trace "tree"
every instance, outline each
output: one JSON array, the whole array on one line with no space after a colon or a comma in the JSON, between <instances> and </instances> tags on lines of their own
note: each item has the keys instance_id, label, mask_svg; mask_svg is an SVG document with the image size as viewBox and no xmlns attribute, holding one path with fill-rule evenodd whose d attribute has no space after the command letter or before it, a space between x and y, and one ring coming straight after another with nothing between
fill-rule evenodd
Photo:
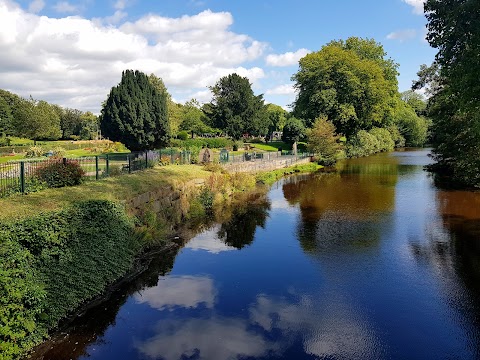
<instances>
[{"instance_id":1,"label":"tree","mask_svg":"<svg viewBox=\"0 0 480 360\"><path fill-rule=\"evenodd\" d=\"M4 98L0 97L0 136L6 136L11 135L12 131L13 131L12 127L12 123L13 119L12 114L10 107L7 103Z\"/></svg>"},{"instance_id":2,"label":"tree","mask_svg":"<svg viewBox=\"0 0 480 360\"><path fill-rule=\"evenodd\" d=\"M18 103L13 111L13 123L15 130L15 135L18 136L35 140L34 141L46 139L51 140L56 140L61 137L60 118L54 107L45 101L37 101L32 98L28 100L24 99Z\"/></svg>"},{"instance_id":3,"label":"tree","mask_svg":"<svg viewBox=\"0 0 480 360\"><path fill-rule=\"evenodd\" d=\"M190 132L193 139L194 134L200 134L210 132L213 130L203 122L206 117L200 107L199 102L195 99L193 99L187 102L186 102L182 109L183 111L183 120L178 129Z\"/></svg>"},{"instance_id":4,"label":"tree","mask_svg":"<svg viewBox=\"0 0 480 360\"><path fill-rule=\"evenodd\" d=\"M425 116L426 114L426 110L427 104L426 100L424 96L412 90L408 90L400 94L401 100L407 104L415 111L417 115L421 116Z\"/></svg>"},{"instance_id":5,"label":"tree","mask_svg":"<svg viewBox=\"0 0 480 360\"><path fill-rule=\"evenodd\" d=\"M255 96L252 90L248 78L240 76L234 73L221 78L214 86L210 88L213 94L213 98L207 109L209 115L215 127L225 131L229 135L235 139L239 139L243 134L248 132L252 135L265 135L268 131L268 118L265 109L263 95Z\"/></svg>"},{"instance_id":6,"label":"tree","mask_svg":"<svg viewBox=\"0 0 480 360\"><path fill-rule=\"evenodd\" d=\"M68 139L74 136L79 136L82 129L82 121L81 119L82 111L76 109L64 108L64 109L59 107L60 120L60 124L62 131L62 139Z\"/></svg>"},{"instance_id":7,"label":"tree","mask_svg":"<svg viewBox=\"0 0 480 360\"><path fill-rule=\"evenodd\" d=\"M300 60L300 70L291 77L298 92L294 107L294 115L304 119L311 124L318 116L327 116L333 123L338 131L350 137L361 129L369 129L375 126L386 127L391 120L396 98L398 92L397 87L396 73L397 65L393 61L384 59L385 53L381 45L372 40L351 38L346 41L335 41L322 47L320 51L308 54Z\"/></svg>"},{"instance_id":8,"label":"tree","mask_svg":"<svg viewBox=\"0 0 480 360\"><path fill-rule=\"evenodd\" d=\"M307 147L309 151L317 155L321 164L329 166L334 164L337 159L337 155L343 146L343 144L339 142L341 136L336 134L335 126L325 117L320 117L315 120L311 129L308 129L306 133L307 137Z\"/></svg>"},{"instance_id":9,"label":"tree","mask_svg":"<svg viewBox=\"0 0 480 360\"><path fill-rule=\"evenodd\" d=\"M122 78L119 84L111 89L110 93L102 109L100 123L102 134L111 140L123 142L129 149L134 151L150 149L166 145L170 137L170 130L167 116L166 95L158 90L144 73L137 71L127 70L122 73Z\"/></svg>"},{"instance_id":10,"label":"tree","mask_svg":"<svg viewBox=\"0 0 480 360\"><path fill-rule=\"evenodd\" d=\"M281 131L285 125L287 120L287 112L280 106L273 104L267 104L266 107L266 112L268 117L269 123L269 135L275 131Z\"/></svg>"},{"instance_id":11,"label":"tree","mask_svg":"<svg viewBox=\"0 0 480 360\"><path fill-rule=\"evenodd\" d=\"M182 116L183 110L183 105L177 103L173 101L171 95L168 90L161 78L152 73L149 76L149 80L154 87L162 94L166 96L166 100L168 117L168 121L170 128L171 134L175 135L179 132L180 125L183 120Z\"/></svg>"},{"instance_id":12,"label":"tree","mask_svg":"<svg viewBox=\"0 0 480 360\"><path fill-rule=\"evenodd\" d=\"M438 49L434 64L430 67L422 66L418 74L420 79L412 87L417 88L427 85L432 94L428 102L427 111L433 122L433 156L437 164L431 168L439 174L446 175L458 185L480 187L480 85L478 80L480 76L480 57L478 56L480 47L480 24L478 20L480 12L480 2L471 0L426 0L425 5L425 11L428 22L427 26L428 30L427 39L431 46Z\"/></svg>"},{"instance_id":13,"label":"tree","mask_svg":"<svg viewBox=\"0 0 480 360\"><path fill-rule=\"evenodd\" d=\"M98 138L99 134L100 125L98 116L97 116L90 112L85 112L80 115L81 127L80 133L79 135L81 139L86 140L93 140Z\"/></svg>"},{"instance_id":14,"label":"tree","mask_svg":"<svg viewBox=\"0 0 480 360\"><path fill-rule=\"evenodd\" d=\"M406 146L422 146L426 143L429 127L429 120L423 116L418 116L415 110L407 103L400 100L397 104L394 115L395 120L395 124L403 137L404 137Z\"/></svg>"},{"instance_id":15,"label":"tree","mask_svg":"<svg viewBox=\"0 0 480 360\"><path fill-rule=\"evenodd\" d=\"M288 120L286 124L283 128L282 141L289 144L293 144L301 140L305 135L305 126L302 120L293 117Z\"/></svg>"}]
</instances>

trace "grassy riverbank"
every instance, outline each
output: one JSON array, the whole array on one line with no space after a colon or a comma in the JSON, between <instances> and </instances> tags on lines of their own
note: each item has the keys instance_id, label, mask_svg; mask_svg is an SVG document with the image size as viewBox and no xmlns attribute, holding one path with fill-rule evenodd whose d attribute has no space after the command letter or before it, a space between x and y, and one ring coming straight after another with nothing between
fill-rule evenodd
<instances>
[{"instance_id":1,"label":"grassy riverbank","mask_svg":"<svg viewBox=\"0 0 480 360\"><path fill-rule=\"evenodd\" d=\"M103 292L108 285L132 271L136 258L148 248L165 245L168 234L168 230L188 221L201 222L204 217L212 214L234 198L235 193L244 193L254 188L257 181L266 176L261 174L230 174L219 171L212 172L198 166L175 166L171 165L148 170L129 175L85 183L80 186L49 190L0 200L0 257L0 331L2 338L0 345L0 360L16 359L44 339L51 330L55 329L59 321ZM169 197L176 203L167 210L161 209L154 210L151 202L141 203L137 200L148 194L156 194L161 188L176 193ZM282 169L274 173L277 178L288 172L313 171L316 167L302 165L294 169ZM203 185L184 186L193 181Z\"/></svg>"}]
</instances>

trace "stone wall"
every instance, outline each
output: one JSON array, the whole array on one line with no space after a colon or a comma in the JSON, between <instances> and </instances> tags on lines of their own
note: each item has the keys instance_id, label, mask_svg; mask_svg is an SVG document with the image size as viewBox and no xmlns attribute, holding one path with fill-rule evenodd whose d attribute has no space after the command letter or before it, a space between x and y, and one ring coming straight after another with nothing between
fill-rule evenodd
<instances>
[{"instance_id":1,"label":"stone wall","mask_svg":"<svg viewBox=\"0 0 480 360\"><path fill-rule=\"evenodd\" d=\"M182 219L186 216L190 208L190 201L198 194L199 190L205 183L205 179L195 179L185 183L180 183L173 185L164 186L152 191L137 196L126 202L126 209L128 213L135 215L142 215L147 211L151 211L157 214L161 214L173 228L180 223Z\"/></svg>"},{"instance_id":2,"label":"stone wall","mask_svg":"<svg viewBox=\"0 0 480 360\"><path fill-rule=\"evenodd\" d=\"M274 160L266 161L249 161L234 163L227 164L223 166L226 171L233 172L253 172L266 171L289 167L293 165L300 164L311 163L311 157L296 160L294 157L284 158L285 159L279 158Z\"/></svg>"}]
</instances>

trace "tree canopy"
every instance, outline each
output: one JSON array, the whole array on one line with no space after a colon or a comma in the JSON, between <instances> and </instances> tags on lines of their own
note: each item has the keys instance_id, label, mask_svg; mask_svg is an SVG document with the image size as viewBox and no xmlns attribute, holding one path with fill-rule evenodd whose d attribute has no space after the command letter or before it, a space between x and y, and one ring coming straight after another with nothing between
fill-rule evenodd
<instances>
[{"instance_id":1,"label":"tree canopy","mask_svg":"<svg viewBox=\"0 0 480 360\"><path fill-rule=\"evenodd\" d=\"M386 54L381 45L370 39L350 38L345 41L333 41L325 46L319 51L307 55L299 61L299 71L291 77L298 92L294 107L294 116L305 119L309 125L319 116L327 116L339 131L348 137L353 135L361 129L369 129L375 126L384 126L391 120L397 93L397 65L392 60L384 58Z\"/></svg>"},{"instance_id":2,"label":"tree canopy","mask_svg":"<svg viewBox=\"0 0 480 360\"><path fill-rule=\"evenodd\" d=\"M293 144L301 140L305 135L305 131L306 131L304 123L303 124L302 120L292 117L287 120L287 124L283 127L282 140L289 144Z\"/></svg>"},{"instance_id":3,"label":"tree canopy","mask_svg":"<svg viewBox=\"0 0 480 360\"><path fill-rule=\"evenodd\" d=\"M235 73L221 78L214 86L210 88L213 94L213 98L208 107L205 108L213 123L214 127L219 128L235 139L239 139L243 134L248 133L252 135L266 135L268 131L268 118L265 109L263 95L255 96L248 78L239 76Z\"/></svg>"},{"instance_id":4,"label":"tree canopy","mask_svg":"<svg viewBox=\"0 0 480 360\"><path fill-rule=\"evenodd\" d=\"M428 102L427 111L433 122L433 153L437 164L434 168L440 173L449 175L457 184L480 187L480 84L478 80L480 75L480 24L478 20L480 15L480 2L472 0L426 0L425 5L425 12L428 22L427 26L428 30L427 39L431 46L438 49L435 61L430 67L423 65L418 73L419 79L412 87L417 88L426 86L431 95Z\"/></svg>"},{"instance_id":5,"label":"tree canopy","mask_svg":"<svg viewBox=\"0 0 480 360\"><path fill-rule=\"evenodd\" d=\"M103 136L107 137L111 140L123 142L130 150L140 150L151 149L165 145L169 141L170 131L167 115L167 96L156 88L151 82L148 76L139 71L127 70L122 73L122 78L119 84L111 89L110 93L102 109L100 123Z\"/></svg>"}]
</instances>

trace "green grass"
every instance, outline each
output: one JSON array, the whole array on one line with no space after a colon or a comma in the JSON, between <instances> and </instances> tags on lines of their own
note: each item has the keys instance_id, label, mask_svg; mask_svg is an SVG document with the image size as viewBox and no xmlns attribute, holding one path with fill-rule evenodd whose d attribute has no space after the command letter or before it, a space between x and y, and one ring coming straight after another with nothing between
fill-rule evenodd
<instances>
[{"instance_id":1,"label":"green grass","mask_svg":"<svg viewBox=\"0 0 480 360\"><path fill-rule=\"evenodd\" d=\"M271 185L284 176L296 173L308 173L315 172L325 167L316 163L310 163L306 164L295 165L287 168L278 169L271 171L263 172L256 174L256 181L264 184Z\"/></svg>"},{"instance_id":2,"label":"green grass","mask_svg":"<svg viewBox=\"0 0 480 360\"><path fill-rule=\"evenodd\" d=\"M0 220L19 219L31 216L41 212L59 210L78 202L95 199L100 200L124 201L163 185L179 183L199 178L207 178L212 174L197 165L170 165L120 176L107 178L97 181L89 181L81 185L56 189L48 189L26 195L19 194L0 200Z\"/></svg>"},{"instance_id":3,"label":"green grass","mask_svg":"<svg viewBox=\"0 0 480 360\"><path fill-rule=\"evenodd\" d=\"M292 145L286 143L282 141L275 141L264 144L262 143L253 143L249 145L253 147L256 149L264 151L278 151L279 148L283 150L290 151L292 150ZM306 152L306 143L304 142L299 142L298 141L297 146L298 151L302 152Z\"/></svg>"},{"instance_id":4,"label":"green grass","mask_svg":"<svg viewBox=\"0 0 480 360\"><path fill-rule=\"evenodd\" d=\"M0 164L3 163L7 163L5 162L12 161L22 159L24 158L24 155L22 154L15 154L17 155L8 156L4 156L0 157Z\"/></svg>"}]
</instances>

